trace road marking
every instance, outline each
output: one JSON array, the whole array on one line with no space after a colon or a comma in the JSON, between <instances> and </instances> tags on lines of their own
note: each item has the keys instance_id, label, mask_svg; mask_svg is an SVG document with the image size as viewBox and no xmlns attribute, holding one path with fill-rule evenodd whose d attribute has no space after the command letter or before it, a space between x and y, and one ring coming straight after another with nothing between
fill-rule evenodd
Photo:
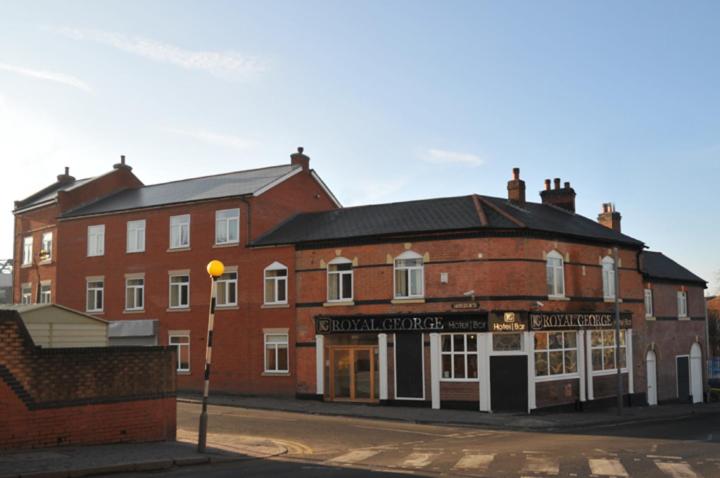
<instances>
[{"instance_id":1,"label":"road marking","mask_svg":"<svg viewBox=\"0 0 720 478\"><path fill-rule=\"evenodd\" d=\"M654 459L659 459L676 460L680 460L683 458L679 456L673 456L653 455L646 455L647 458Z\"/></svg>"},{"instance_id":2,"label":"road marking","mask_svg":"<svg viewBox=\"0 0 720 478\"><path fill-rule=\"evenodd\" d=\"M559 472L559 463L551 457L546 455L527 454L528 452L526 452L526 463L520 473L536 473L548 475L557 475Z\"/></svg>"},{"instance_id":3,"label":"road marking","mask_svg":"<svg viewBox=\"0 0 720 478\"><path fill-rule=\"evenodd\" d=\"M401 466L404 467L420 468L428 466L431 462L434 457L437 456L437 453L428 453L414 452L409 455L403 462Z\"/></svg>"},{"instance_id":4,"label":"road marking","mask_svg":"<svg viewBox=\"0 0 720 478\"><path fill-rule=\"evenodd\" d=\"M629 476L626 470L619 460L615 459L589 459L588 462L593 475L623 477L627 477Z\"/></svg>"},{"instance_id":5,"label":"road marking","mask_svg":"<svg viewBox=\"0 0 720 478\"><path fill-rule=\"evenodd\" d=\"M461 458L456 464L453 468L457 469L466 470L486 470L490 464L494 459L495 454L475 454L473 455L466 455Z\"/></svg>"},{"instance_id":6,"label":"road marking","mask_svg":"<svg viewBox=\"0 0 720 478\"><path fill-rule=\"evenodd\" d=\"M327 461L333 463L344 463L349 464L358 462L369 458L381 452L378 450L361 449L352 451L343 455L337 456Z\"/></svg>"},{"instance_id":7,"label":"road marking","mask_svg":"<svg viewBox=\"0 0 720 478\"><path fill-rule=\"evenodd\" d=\"M655 463L658 468L664 473L674 478L697 478L698 476L692 469L688 463L684 462L677 463L673 462L662 462L656 461Z\"/></svg>"}]
</instances>

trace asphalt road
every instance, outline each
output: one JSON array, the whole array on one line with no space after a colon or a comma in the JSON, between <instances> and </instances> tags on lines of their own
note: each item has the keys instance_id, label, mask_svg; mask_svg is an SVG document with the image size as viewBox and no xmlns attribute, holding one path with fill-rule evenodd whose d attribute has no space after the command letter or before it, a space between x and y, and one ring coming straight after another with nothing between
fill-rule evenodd
<instances>
[{"instance_id":1,"label":"asphalt road","mask_svg":"<svg viewBox=\"0 0 720 478\"><path fill-rule=\"evenodd\" d=\"M283 444L290 450L287 456L268 460L255 460L191 469L180 469L167 472L167 476L192 476L196 474L215 477L241 476L246 477L275 476L311 477L338 476L347 477L372 476L456 476L529 477L552 476L575 477L637 477L708 478L720 476L720 415L708 415L690 419L613 427L602 427L562 433L522 432L451 426L423 425L399 422L322 416L210 406L209 431L271 438ZM180 402L178 406L178 424L181 429L196 430L199 406Z\"/></svg>"}]
</instances>

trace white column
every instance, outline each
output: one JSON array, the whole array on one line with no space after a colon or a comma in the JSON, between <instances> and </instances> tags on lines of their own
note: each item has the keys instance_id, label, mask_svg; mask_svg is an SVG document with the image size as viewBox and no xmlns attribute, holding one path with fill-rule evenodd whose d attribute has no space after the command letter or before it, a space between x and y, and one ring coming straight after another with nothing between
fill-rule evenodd
<instances>
[{"instance_id":1,"label":"white column","mask_svg":"<svg viewBox=\"0 0 720 478\"><path fill-rule=\"evenodd\" d=\"M632 336L632 329L628 329L625 331L626 337L625 336L626 350L626 364L628 372L628 393L633 395L634 391L634 372L633 359Z\"/></svg>"},{"instance_id":2,"label":"white column","mask_svg":"<svg viewBox=\"0 0 720 478\"><path fill-rule=\"evenodd\" d=\"M441 373L440 352L440 337L438 333L430 333L430 356L431 362L430 366L431 376L431 393L432 409L440 409L440 377Z\"/></svg>"},{"instance_id":3,"label":"white column","mask_svg":"<svg viewBox=\"0 0 720 478\"><path fill-rule=\"evenodd\" d=\"M579 391L580 401L582 402L586 401L586 373L585 338L586 332L581 330L577 332L576 342L577 344L577 366L579 377Z\"/></svg>"},{"instance_id":4,"label":"white column","mask_svg":"<svg viewBox=\"0 0 720 478\"><path fill-rule=\"evenodd\" d=\"M388 357L387 338L387 334L383 333L378 334L378 347L379 387L379 400L388 400Z\"/></svg>"},{"instance_id":5,"label":"white column","mask_svg":"<svg viewBox=\"0 0 720 478\"><path fill-rule=\"evenodd\" d=\"M536 408L536 398L535 375L534 343L534 332L524 332L524 340L526 345L528 370L528 413Z\"/></svg>"},{"instance_id":6,"label":"white column","mask_svg":"<svg viewBox=\"0 0 720 478\"><path fill-rule=\"evenodd\" d=\"M315 339L316 349L316 392L319 396L324 394L324 335L316 335Z\"/></svg>"},{"instance_id":7,"label":"white column","mask_svg":"<svg viewBox=\"0 0 720 478\"><path fill-rule=\"evenodd\" d=\"M491 412L490 378L490 359L489 355L492 345L492 333L480 333L478 337L479 369L479 381L480 411Z\"/></svg>"},{"instance_id":8,"label":"white column","mask_svg":"<svg viewBox=\"0 0 720 478\"><path fill-rule=\"evenodd\" d=\"M594 400L593 375L592 352L592 344L591 342L592 338L592 334L591 330L585 331L586 363L586 367L587 373L586 372L587 381L587 400Z\"/></svg>"}]
</instances>

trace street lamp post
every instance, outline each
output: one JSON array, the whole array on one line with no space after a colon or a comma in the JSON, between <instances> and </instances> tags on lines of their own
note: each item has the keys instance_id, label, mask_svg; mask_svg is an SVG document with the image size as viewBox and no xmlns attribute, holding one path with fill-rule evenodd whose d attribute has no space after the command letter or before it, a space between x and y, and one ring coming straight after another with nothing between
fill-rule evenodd
<instances>
[{"instance_id":1,"label":"street lamp post","mask_svg":"<svg viewBox=\"0 0 720 478\"><path fill-rule=\"evenodd\" d=\"M620 292L619 281L618 246L613 247L614 277L614 308L615 330L615 359L617 371L616 377L617 381L616 385L617 403L617 414L622 416L623 400L623 383L621 371L620 355L621 351L620 344L620 333L621 335L619 296ZM629 374L634 372L632 370L628 370Z\"/></svg>"},{"instance_id":2,"label":"street lamp post","mask_svg":"<svg viewBox=\"0 0 720 478\"><path fill-rule=\"evenodd\" d=\"M216 301L217 278L223 274L224 270L224 265L219 260L211 260L207 266L207 270L211 278L211 289L208 322L208 328L206 344L206 350L204 374L204 387L202 405L202 410L199 423L198 452L202 453L206 450L207 432L207 404L208 400L212 353L213 335L214 317Z\"/></svg>"}]
</instances>

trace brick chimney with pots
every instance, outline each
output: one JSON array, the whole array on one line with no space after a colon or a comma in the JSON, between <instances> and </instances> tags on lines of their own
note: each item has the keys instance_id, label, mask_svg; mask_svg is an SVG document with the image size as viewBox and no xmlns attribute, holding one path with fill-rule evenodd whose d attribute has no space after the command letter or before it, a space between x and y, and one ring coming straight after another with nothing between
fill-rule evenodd
<instances>
[{"instance_id":1,"label":"brick chimney with pots","mask_svg":"<svg viewBox=\"0 0 720 478\"><path fill-rule=\"evenodd\" d=\"M304 154L304 147L298 147L297 152L290 155L291 159L291 165L300 165L305 171L309 171L309 164L310 158Z\"/></svg>"},{"instance_id":2,"label":"brick chimney with pots","mask_svg":"<svg viewBox=\"0 0 720 478\"><path fill-rule=\"evenodd\" d=\"M516 167L517 168L513 168L513 176L512 180L508 181L507 185L508 195L508 199L514 204L520 206L524 206L526 202L526 189L525 182L520 179L520 169Z\"/></svg>"},{"instance_id":3,"label":"brick chimney with pots","mask_svg":"<svg viewBox=\"0 0 720 478\"><path fill-rule=\"evenodd\" d=\"M69 167L65 167L64 170L64 174L61 174L57 176L57 182L64 184L73 182L75 181L75 177L71 176L69 173Z\"/></svg>"},{"instance_id":4,"label":"brick chimney with pots","mask_svg":"<svg viewBox=\"0 0 720 478\"><path fill-rule=\"evenodd\" d=\"M598 216L598 222L604 226L613 230L617 232L621 232L621 214L615 210L615 205L612 203L603 203L602 208L602 212Z\"/></svg>"},{"instance_id":5,"label":"brick chimney with pots","mask_svg":"<svg viewBox=\"0 0 720 478\"><path fill-rule=\"evenodd\" d=\"M574 213L575 211L575 200L576 194L569 182L565 182L562 188L560 186L561 182L560 178L555 178L553 182L555 187L551 189L551 183L550 179L545 179L545 189L539 193L543 204L560 207Z\"/></svg>"}]
</instances>

